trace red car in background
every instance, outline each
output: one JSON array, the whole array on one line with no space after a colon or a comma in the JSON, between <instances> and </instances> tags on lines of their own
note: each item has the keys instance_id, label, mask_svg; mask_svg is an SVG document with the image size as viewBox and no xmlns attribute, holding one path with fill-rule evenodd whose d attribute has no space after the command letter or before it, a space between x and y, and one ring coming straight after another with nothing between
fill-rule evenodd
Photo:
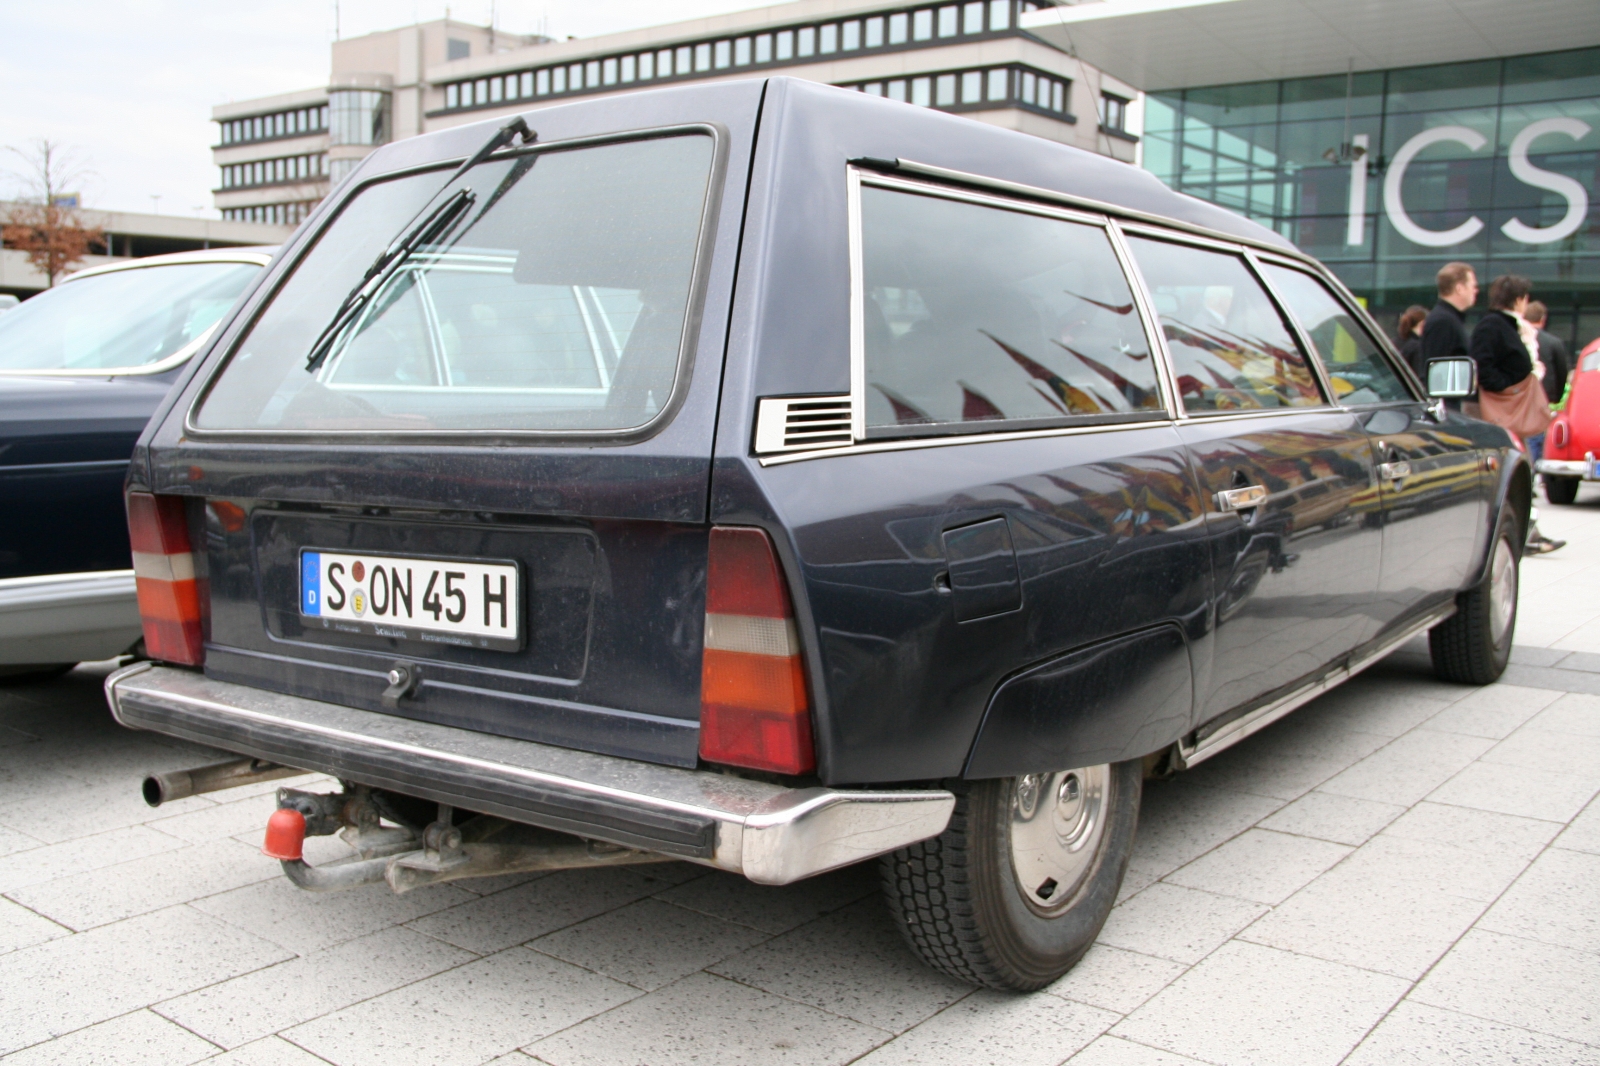
<instances>
[{"instance_id":1,"label":"red car in background","mask_svg":"<svg viewBox=\"0 0 1600 1066\"><path fill-rule=\"evenodd\" d=\"M1546 433L1543 456L1537 464L1537 471L1543 475L1546 496L1553 505L1574 503L1581 481L1600 482L1600 416L1600 338L1586 346L1580 354L1570 385L1565 407L1559 412Z\"/></svg>"}]
</instances>

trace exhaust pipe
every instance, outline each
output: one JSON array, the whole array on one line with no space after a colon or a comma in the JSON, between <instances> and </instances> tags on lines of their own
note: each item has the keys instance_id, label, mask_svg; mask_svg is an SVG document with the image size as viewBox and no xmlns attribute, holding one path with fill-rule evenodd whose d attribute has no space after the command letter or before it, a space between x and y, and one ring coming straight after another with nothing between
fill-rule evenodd
<instances>
[{"instance_id":1,"label":"exhaust pipe","mask_svg":"<svg viewBox=\"0 0 1600 1066\"><path fill-rule=\"evenodd\" d=\"M149 806L158 807L163 803L198 794L304 774L303 770L281 766L257 759L243 758L188 770L153 774L146 777L142 784L142 795Z\"/></svg>"}]
</instances>

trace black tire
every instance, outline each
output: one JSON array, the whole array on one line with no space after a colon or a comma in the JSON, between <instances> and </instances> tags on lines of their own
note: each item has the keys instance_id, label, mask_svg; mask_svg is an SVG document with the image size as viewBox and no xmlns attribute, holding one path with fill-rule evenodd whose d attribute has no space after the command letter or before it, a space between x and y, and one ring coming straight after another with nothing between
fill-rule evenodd
<instances>
[{"instance_id":1,"label":"black tire","mask_svg":"<svg viewBox=\"0 0 1600 1066\"><path fill-rule=\"evenodd\" d=\"M1136 829L1142 785L1142 760L1136 759L1106 767L1105 827L1074 895L1045 916L1025 899L1012 862L1011 824L1019 777L975 782L959 797L949 826L942 835L892 853L881 860L882 888L892 915L913 950L934 969L969 983L1002 990L1031 991L1047 986L1068 971L1092 945L1115 902L1125 872Z\"/></svg>"},{"instance_id":2,"label":"black tire","mask_svg":"<svg viewBox=\"0 0 1600 1066\"><path fill-rule=\"evenodd\" d=\"M1457 613L1429 630L1430 653L1437 677L1450 682L1479 685L1492 683L1502 675L1509 661L1515 625L1519 584L1518 567L1522 552L1524 536L1520 522L1509 504L1503 506L1482 582L1457 596ZM1505 609L1497 608L1496 581L1502 581L1499 604Z\"/></svg>"},{"instance_id":3,"label":"black tire","mask_svg":"<svg viewBox=\"0 0 1600 1066\"><path fill-rule=\"evenodd\" d=\"M1581 479L1577 477L1555 476L1545 475L1543 479L1545 495L1549 503L1557 505L1569 505L1575 502L1581 483Z\"/></svg>"}]
</instances>

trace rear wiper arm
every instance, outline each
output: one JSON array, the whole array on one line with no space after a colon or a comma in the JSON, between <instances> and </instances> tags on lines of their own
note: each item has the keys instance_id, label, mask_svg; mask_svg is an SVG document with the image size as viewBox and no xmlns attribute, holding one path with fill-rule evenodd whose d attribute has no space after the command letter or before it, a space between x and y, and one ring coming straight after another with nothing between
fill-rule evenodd
<instances>
[{"instance_id":1,"label":"rear wiper arm","mask_svg":"<svg viewBox=\"0 0 1600 1066\"><path fill-rule=\"evenodd\" d=\"M524 145L536 140L536 135L521 117L517 117L497 131L483 146L459 167L401 231L400 235L368 267L362 278L349 292L330 321L313 344L306 365L307 372L315 372L326 359L342 331L361 311L375 294L381 291L397 273L416 249L435 241L452 228L477 199L476 194L465 188L458 189L435 208L439 195L470 170L518 136Z\"/></svg>"}]
</instances>

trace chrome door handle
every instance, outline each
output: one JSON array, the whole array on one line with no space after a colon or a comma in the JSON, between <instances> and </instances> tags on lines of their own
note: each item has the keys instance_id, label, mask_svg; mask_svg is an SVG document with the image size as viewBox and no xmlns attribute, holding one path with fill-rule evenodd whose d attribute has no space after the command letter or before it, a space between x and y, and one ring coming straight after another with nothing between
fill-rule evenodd
<instances>
[{"instance_id":1,"label":"chrome door handle","mask_svg":"<svg viewBox=\"0 0 1600 1066\"><path fill-rule=\"evenodd\" d=\"M1252 485L1216 492L1215 499L1218 509L1225 512L1249 510L1258 506L1267 498L1268 492L1264 486Z\"/></svg>"},{"instance_id":2,"label":"chrome door handle","mask_svg":"<svg viewBox=\"0 0 1600 1066\"><path fill-rule=\"evenodd\" d=\"M1397 461L1393 462L1379 463L1377 469L1381 480L1397 481L1411 476L1411 469L1408 461Z\"/></svg>"}]
</instances>

